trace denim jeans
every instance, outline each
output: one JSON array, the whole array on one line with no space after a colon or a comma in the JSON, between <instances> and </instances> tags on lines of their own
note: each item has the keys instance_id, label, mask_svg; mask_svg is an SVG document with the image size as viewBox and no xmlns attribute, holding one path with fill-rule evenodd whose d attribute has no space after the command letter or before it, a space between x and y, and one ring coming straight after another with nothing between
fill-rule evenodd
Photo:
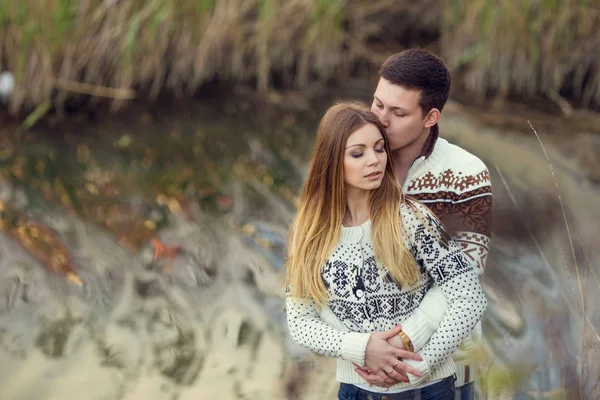
<instances>
[{"instance_id":1,"label":"denim jeans","mask_svg":"<svg viewBox=\"0 0 600 400\"><path fill-rule=\"evenodd\" d=\"M398 393L373 392L367 391L350 384L341 383L338 393L338 400L455 400L455 381L453 375L433 384L420 389L413 389Z\"/></svg>"},{"instance_id":2,"label":"denim jeans","mask_svg":"<svg viewBox=\"0 0 600 400\"><path fill-rule=\"evenodd\" d=\"M456 393L455 400L473 400L475 399L475 395L474 382L471 382L456 388Z\"/></svg>"}]
</instances>

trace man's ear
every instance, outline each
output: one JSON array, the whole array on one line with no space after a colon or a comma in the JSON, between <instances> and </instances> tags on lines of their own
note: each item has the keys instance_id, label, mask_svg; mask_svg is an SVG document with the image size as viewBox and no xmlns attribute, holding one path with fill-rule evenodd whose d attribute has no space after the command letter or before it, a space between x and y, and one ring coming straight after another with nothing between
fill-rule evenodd
<instances>
[{"instance_id":1,"label":"man's ear","mask_svg":"<svg viewBox=\"0 0 600 400\"><path fill-rule=\"evenodd\" d=\"M432 108L428 113L425 118L425 123L424 127L426 128L430 128L439 122L441 114L439 110L436 108Z\"/></svg>"}]
</instances>

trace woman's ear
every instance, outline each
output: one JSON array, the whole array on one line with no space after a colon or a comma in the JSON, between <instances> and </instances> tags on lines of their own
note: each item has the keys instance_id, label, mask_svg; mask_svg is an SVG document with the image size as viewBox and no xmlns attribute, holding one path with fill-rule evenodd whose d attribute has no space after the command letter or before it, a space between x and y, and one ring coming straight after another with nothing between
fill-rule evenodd
<instances>
[{"instance_id":1,"label":"woman's ear","mask_svg":"<svg viewBox=\"0 0 600 400\"><path fill-rule=\"evenodd\" d=\"M428 113L425 118L425 122L424 127L426 128L430 128L439 122L441 114L439 110L436 108L432 108Z\"/></svg>"}]
</instances>

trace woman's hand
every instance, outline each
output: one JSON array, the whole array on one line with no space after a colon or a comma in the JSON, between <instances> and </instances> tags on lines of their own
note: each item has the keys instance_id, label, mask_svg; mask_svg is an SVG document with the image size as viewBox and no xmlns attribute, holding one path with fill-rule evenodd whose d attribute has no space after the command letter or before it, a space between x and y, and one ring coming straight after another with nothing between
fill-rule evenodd
<instances>
[{"instance_id":1,"label":"woman's hand","mask_svg":"<svg viewBox=\"0 0 600 400\"><path fill-rule=\"evenodd\" d=\"M387 340L388 343L393 346L397 348L402 350L406 350L404 346L404 342L403 342L401 337L397 334Z\"/></svg>"},{"instance_id":2,"label":"woman's hand","mask_svg":"<svg viewBox=\"0 0 600 400\"><path fill-rule=\"evenodd\" d=\"M404 358L422 361L422 358L418 354L407 351L402 348L395 347L395 342L394 335L402 342L397 336L401 329L399 325L386 332L376 332L372 333L366 348L365 357L365 369L356 368L356 372L369 383L379 386L390 386L398 382L404 382L409 381L405 374L410 373L416 376L420 376L420 372L400 360Z\"/></svg>"},{"instance_id":3,"label":"woman's hand","mask_svg":"<svg viewBox=\"0 0 600 400\"><path fill-rule=\"evenodd\" d=\"M373 370L366 368L362 368L355 364L355 370L367 383L378 386L387 387L399 382L409 382L409 380L406 373L400 369L396 369L396 372L400 375L400 379L396 380L390 379L389 384L386 382L382 383L380 377L375 374ZM389 344L401 350L405 350L403 342L399 335L395 335L386 341L389 343Z\"/></svg>"},{"instance_id":4,"label":"woman's hand","mask_svg":"<svg viewBox=\"0 0 600 400\"><path fill-rule=\"evenodd\" d=\"M389 344L399 349L408 351L405 348L404 343L401 337L397 334L391 338L387 341ZM401 376L400 382L409 382L409 380L406 372L403 370L399 368L395 368L396 370Z\"/></svg>"}]
</instances>

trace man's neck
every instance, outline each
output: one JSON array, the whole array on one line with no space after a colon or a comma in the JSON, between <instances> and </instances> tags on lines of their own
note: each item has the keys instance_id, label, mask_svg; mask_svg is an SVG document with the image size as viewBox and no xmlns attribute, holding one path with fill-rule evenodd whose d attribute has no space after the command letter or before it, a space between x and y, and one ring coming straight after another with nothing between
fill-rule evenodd
<instances>
[{"instance_id":1,"label":"man's neck","mask_svg":"<svg viewBox=\"0 0 600 400\"><path fill-rule=\"evenodd\" d=\"M407 178L408 172L415 161L417 159L423 155L425 148L429 141L428 140L431 134L431 129L426 130L428 131L422 133L421 137L414 142L407 146L396 150L392 152L392 157L394 165L394 169L399 183L402 186Z\"/></svg>"}]
</instances>

